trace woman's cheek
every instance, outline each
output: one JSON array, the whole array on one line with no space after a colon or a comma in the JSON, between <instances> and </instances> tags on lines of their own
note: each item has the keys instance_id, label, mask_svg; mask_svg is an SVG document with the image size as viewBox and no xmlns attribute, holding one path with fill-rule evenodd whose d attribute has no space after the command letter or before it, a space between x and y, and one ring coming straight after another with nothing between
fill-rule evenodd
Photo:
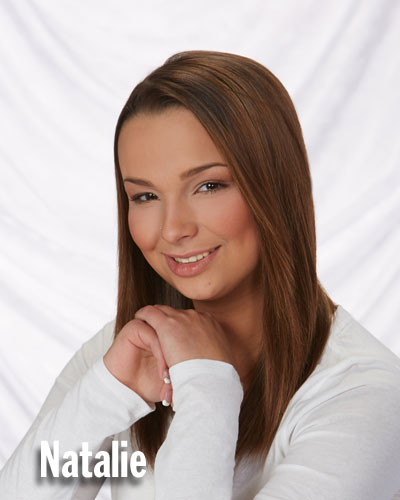
<instances>
[{"instance_id":1,"label":"woman's cheek","mask_svg":"<svg viewBox=\"0 0 400 500\"><path fill-rule=\"evenodd\" d=\"M145 251L154 248L157 242L157 234L159 234L159 227L153 217L149 217L150 214L142 214L132 211L129 212L128 221L129 228L131 236L136 245L140 248L141 251Z\"/></svg>"},{"instance_id":2,"label":"woman's cheek","mask_svg":"<svg viewBox=\"0 0 400 500\"><path fill-rule=\"evenodd\" d=\"M222 196L212 204L210 204L210 210L203 212L203 218L205 215L210 223L210 227L214 227L217 232L222 236L230 237L241 236L243 231L247 231L252 223L251 214L249 209L244 199L238 190L232 189L226 196Z\"/></svg>"}]
</instances>

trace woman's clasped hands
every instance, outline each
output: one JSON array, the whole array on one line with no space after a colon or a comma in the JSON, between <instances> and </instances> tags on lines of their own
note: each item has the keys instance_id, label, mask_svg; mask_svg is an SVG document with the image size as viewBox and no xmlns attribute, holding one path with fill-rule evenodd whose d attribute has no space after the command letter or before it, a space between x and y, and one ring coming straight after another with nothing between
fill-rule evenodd
<instances>
[{"instance_id":1,"label":"woman's clasped hands","mask_svg":"<svg viewBox=\"0 0 400 500\"><path fill-rule=\"evenodd\" d=\"M105 366L118 380L132 389L149 404L161 401L165 404L172 403L172 387L169 377L169 368L178 363L192 359L207 359L223 361L232 364L233 357L229 341L225 332L220 324L210 313L197 311L193 309L178 310L166 305L148 305L137 311L134 318L122 328L104 357Z\"/></svg>"}]
</instances>

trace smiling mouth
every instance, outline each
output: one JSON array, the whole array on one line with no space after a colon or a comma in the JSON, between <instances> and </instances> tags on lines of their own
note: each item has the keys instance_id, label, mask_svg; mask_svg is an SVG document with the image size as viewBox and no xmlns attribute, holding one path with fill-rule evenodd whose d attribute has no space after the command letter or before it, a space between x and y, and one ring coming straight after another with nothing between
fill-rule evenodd
<instances>
[{"instance_id":1,"label":"smiling mouth","mask_svg":"<svg viewBox=\"0 0 400 500\"><path fill-rule=\"evenodd\" d=\"M172 257L173 260L178 263L190 263L197 262L208 256L210 254L214 252L218 247L216 247L209 251L208 251L186 258L182 258Z\"/></svg>"},{"instance_id":2,"label":"smiling mouth","mask_svg":"<svg viewBox=\"0 0 400 500\"><path fill-rule=\"evenodd\" d=\"M213 249L197 254L191 256L186 258L174 257L165 254L168 266L173 273L181 277L191 277L200 274L208 268L208 267L216 257L221 247L221 244Z\"/></svg>"}]
</instances>

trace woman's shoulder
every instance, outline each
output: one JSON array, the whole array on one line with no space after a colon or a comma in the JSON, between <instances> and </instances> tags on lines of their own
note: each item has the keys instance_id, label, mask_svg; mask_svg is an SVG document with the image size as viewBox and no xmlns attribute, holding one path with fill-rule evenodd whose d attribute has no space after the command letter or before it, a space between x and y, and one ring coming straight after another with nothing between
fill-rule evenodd
<instances>
[{"instance_id":1,"label":"woman's shoulder","mask_svg":"<svg viewBox=\"0 0 400 500\"><path fill-rule=\"evenodd\" d=\"M319 487L328 487L332 498L367 498L360 492L367 492L369 488L374 489L370 497L379 498L378 490L386 491L381 498L389 498L399 487L397 470L400 464L400 452L397 444L400 436L400 359L379 341L346 310L339 306L334 316L327 345L316 368L294 395L283 417L269 454L263 478L266 488L272 488L281 481L287 485L292 481L293 491L297 488L310 489L314 495Z\"/></svg>"},{"instance_id":2,"label":"woman's shoulder","mask_svg":"<svg viewBox=\"0 0 400 500\"><path fill-rule=\"evenodd\" d=\"M102 358L112 344L114 338L115 322L115 318L106 323L91 337L85 342L81 346L75 353L65 366L61 373L57 376L56 383L61 384L64 386L72 386L80 376L84 375L100 358Z\"/></svg>"},{"instance_id":3,"label":"woman's shoulder","mask_svg":"<svg viewBox=\"0 0 400 500\"><path fill-rule=\"evenodd\" d=\"M98 359L104 355L112 344L114 339L115 327L116 319L114 318L106 323L88 340L84 343L79 351L86 366L89 367L93 365Z\"/></svg>"},{"instance_id":4,"label":"woman's shoulder","mask_svg":"<svg viewBox=\"0 0 400 500\"><path fill-rule=\"evenodd\" d=\"M64 398L66 393L78 382L99 359L103 357L113 342L115 323L115 318L107 323L102 327L77 350L58 375L55 380L52 388L41 408L37 417L33 425L38 425L42 418L53 408L58 406Z\"/></svg>"},{"instance_id":5,"label":"woman's shoulder","mask_svg":"<svg viewBox=\"0 0 400 500\"><path fill-rule=\"evenodd\" d=\"M400 405L400 359L394 353L375 337L344 308L339 305L334 315L328 341L323 353L315 369L296 393L290 405L299 408L300 405L305 407L318 405L328 400L335 402L345 394L351 393L355 399L364 400L366 392L374 393L385 405L390 397Z\"/></svg>"},{"instance_id":6,"label":"woman's shoulder","mask_svg":"<svg viewBox=\"0 0 400 500\"><path fill-rule=\"evenodd\" d=\"M334 315L327 344L318 366L320 370L328 369L346 363L352 366L357 365L362 366L367 370L380 368L384 370L392 371L399 376L400 364L400 359L388 348L371 333L359 322L342 306L339 305Z\"/></svg>"}]
</instances>

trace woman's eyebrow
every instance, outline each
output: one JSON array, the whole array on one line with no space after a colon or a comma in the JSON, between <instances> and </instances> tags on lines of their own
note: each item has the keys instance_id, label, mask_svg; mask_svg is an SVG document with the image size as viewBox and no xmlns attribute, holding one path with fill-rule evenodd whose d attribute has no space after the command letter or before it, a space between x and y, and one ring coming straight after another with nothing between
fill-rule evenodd
<instances>
[{"instance_id":1,"label":"woman's eyebrow","mask_svg":"<svg viewBox=\"0 0 400 500\"><path fill-rule=\"evenodd\" d=\"M198 166L190 169L180 174L180 179L183 180L195 175L205 170L213 167L218 166L228 167L227 165L219 162L215 162L207 164ZM128 177L123 180L123 182L129 182L140 185L154 188L155 186L149 181L143 179Z\"/></svg>"}]
</instances>

